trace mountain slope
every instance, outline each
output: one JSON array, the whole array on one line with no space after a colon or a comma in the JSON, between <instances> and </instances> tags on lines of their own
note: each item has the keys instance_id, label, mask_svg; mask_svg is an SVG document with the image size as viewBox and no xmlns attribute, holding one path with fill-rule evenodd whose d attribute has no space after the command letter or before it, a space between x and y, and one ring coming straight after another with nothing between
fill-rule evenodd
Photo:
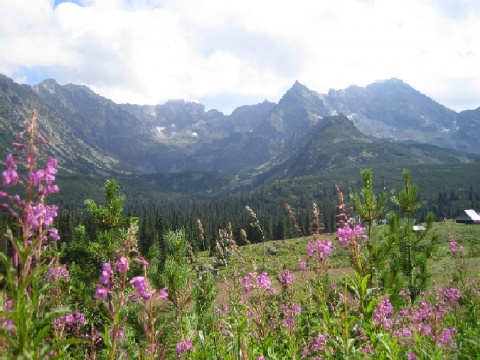
<instances>
[{"instance_id":1,"label":"mountain slope","mask_svg":"<svg viewBox=\"0 0 480 360\"><path fill-rule=\"evenodd\" d=\"M398 79L391 79L384 81L379 81L364 87L351 86L343 90L330 90L325 99L329 107L335 111L343 113L348 116L363 133L376 137L402 141L408 140L455 148L455 142L451 135L456 132L455 122L457 113L437 103Z\"/></svg>"},{"instance_id":2,"label":"mountain slope","mask_svg":"<svg viewBox=\"0 0 480 360\"><path fill-rule=\"evenodd\" d=\"M29 86L17 84L7 77L0 75L0 125L1 133L0 137L1 145L0 152L3 160L8 151L10 151L12 142L16 137L18 132L22 130L24 121L30 118L34 109L38 110L38 123L39 131L49 143L49 146L42 147L42 151L46 152L45 156L52 156L58 158L59 166L68 172L73 172L102 175L131 171L130 167L120 163L117 159L110 157L85 143L78 135L76 131L66 123L65 119L47 104L39 99Z\"/></svg>"},{"instance_id":3,"label":"mountain slope","mask_svg":"<svg viewBox=\"0 0 480 360\"><path fill-rule=\"evenodd\" d=\"M456 122L457 129L456 136L457 145L456 147L460 150L471 153L480 153L480 107L474 110L468 110L460 112L457 117Z\"/></svg>"},{"instance_id":4,"label":"mountain slope","mask_svg":"<svg viewBox=\"0 0 480 360\"><path fill-rule=\"evenodd\" d=\"M148 130L148 126L127 112L122 110L117 104L96 94L87 87L72 84L61 86L52 79L48 79L33 87L33 90L40 100L54 109L72 129L76 136L84 142L110 156L132 164L142 164L141 160L147 151L144 144L149 142L151 134Z\"/></svg>"},{"instance_id":5,"label":"mountain slope","mask_svg":"<svg viewBox=\"0 0 480 360\"><path fill-rule=\"evenodd\" d=\"M415 143L396 143L363 135L350 119L341 114L336 116L326 117L313 129L310 138L305 141L303 146L296 149L284 162L257 176L257 183L263 183L275 180L292 178L311 175L327 170L354 167L367 167L388 166L396 168L400 168L415 164L436 164L470 162L478 162L480 157L473 155L468 156L453 150L443 149L432 145Z\"/></svg>"}]
</instances>

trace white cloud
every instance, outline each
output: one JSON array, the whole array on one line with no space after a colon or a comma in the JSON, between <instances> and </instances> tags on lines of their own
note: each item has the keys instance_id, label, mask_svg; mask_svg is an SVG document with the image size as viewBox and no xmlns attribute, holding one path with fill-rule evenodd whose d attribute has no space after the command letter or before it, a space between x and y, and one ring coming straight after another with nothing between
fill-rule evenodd
<instances>
[{"instance_id":1,"label":"white cloud","mask_svg":"<svg viewBox=\"0 0 480 360\"><path fill-rule=\"evenodd\" d=\"M345 0L328 1L318 0L194 0L78 0L74 3L65 1L56 6L53 0L16 0L0 2L0 73L29 82L38 81L40 76L55 78L58 82L85 84L104 96L119 102L146 103L160 103L170 98L221 100L238 95L240 103L247 98L277 101L296 79L317 91L326 92L330 88L343 88L352 84L363 86L376 80L397 77L445 105L456 110L480 106L480 37L480 2L473 0L459 0L454 8L449 0L387 0L367 1ZM213 106L225 111L232 111L230 100L224 109L221 102Z\"/></svg>"}]
</instances>

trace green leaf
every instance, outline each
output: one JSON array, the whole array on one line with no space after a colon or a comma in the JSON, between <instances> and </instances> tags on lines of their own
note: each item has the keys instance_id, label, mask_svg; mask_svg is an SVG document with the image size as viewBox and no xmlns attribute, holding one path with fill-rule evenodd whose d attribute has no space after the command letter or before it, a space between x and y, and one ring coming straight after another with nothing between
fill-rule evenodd
<instances>
[{"instance_id":1,"label":"green leaf","mask_svg":"<svg viewBox=\"0 0 480 360\"><path fill-rule=\"evenodd\" d=\"M41 359L48 356L49 360L58 359L66 359L65 350L70 346L68 345L86 343L86 340L81 339L77 338L72 338L61 341L59 341L53 344L49 344L44 346L39 353ZM52 356L49 355L50 353L55 352L61 348L65 348L61 351L58 351L58 355Z\"/></svg>"},{"instance_id":2,"label":"green leaf","mask_svg":"<svg viewBox=\"0 0 480 360\"><path fill-rule=\"evenodd\" d=\"M41 342L46 336L51 327L50 325L46 325L37 332L33 340L33 344L35 348L38 348Z\"/></svg>"}]
</instances>

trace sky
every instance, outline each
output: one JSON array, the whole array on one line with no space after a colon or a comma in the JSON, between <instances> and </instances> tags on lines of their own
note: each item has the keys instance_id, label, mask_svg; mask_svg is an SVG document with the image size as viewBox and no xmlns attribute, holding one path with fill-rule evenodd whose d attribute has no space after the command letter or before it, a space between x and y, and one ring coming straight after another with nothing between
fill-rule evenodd
<instances>
[{"instance_id":1,"label":"sky","mask_svg":"<svg viewBox=\"0 0 480 360\"><path fill-rule=\"evenodd\" d=\"M398 78L448 108L458 111L478 108L480 103L480 1L475 0L64 0L0 0L0 72L18 82L33 85L51 77L61 84L79 84L88 86L97 93L118 103L147 104L161 104L170 99L181 99L203 103L207 109L217 109L229 115L237 106L255 104L266 100L277 102L296 80L322 95L332 89L343 89L351 85L365 86L378 80Z\"/></svg>"}]
</instances>

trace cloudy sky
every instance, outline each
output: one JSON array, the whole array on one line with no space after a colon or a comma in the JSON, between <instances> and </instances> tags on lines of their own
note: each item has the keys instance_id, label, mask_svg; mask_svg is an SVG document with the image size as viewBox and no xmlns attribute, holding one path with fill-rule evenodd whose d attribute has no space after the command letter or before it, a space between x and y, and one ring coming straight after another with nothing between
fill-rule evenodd
<instances>
[{"instance_id":1,"label":"cloudy sky","mask_svg":"<svg viewBox=\"0 0 480 360\"><path fill-rule=\"evenodd\" d=\"M265 99L276 102L297 80L320 93L353 85L364 86L375 81L394 77L400 79L442 104L454 110L474 109L480 105L480 1L476 0L66 0L0 0L0 72L21 83L35 84L46 78L54 78L60 84L74 83L86 85L98 93L119 103L160 104L169 99L183 99L202 102L207 109L216 108L228 114L238 105L259 103Z\"/></svg>"}]
</instances>

